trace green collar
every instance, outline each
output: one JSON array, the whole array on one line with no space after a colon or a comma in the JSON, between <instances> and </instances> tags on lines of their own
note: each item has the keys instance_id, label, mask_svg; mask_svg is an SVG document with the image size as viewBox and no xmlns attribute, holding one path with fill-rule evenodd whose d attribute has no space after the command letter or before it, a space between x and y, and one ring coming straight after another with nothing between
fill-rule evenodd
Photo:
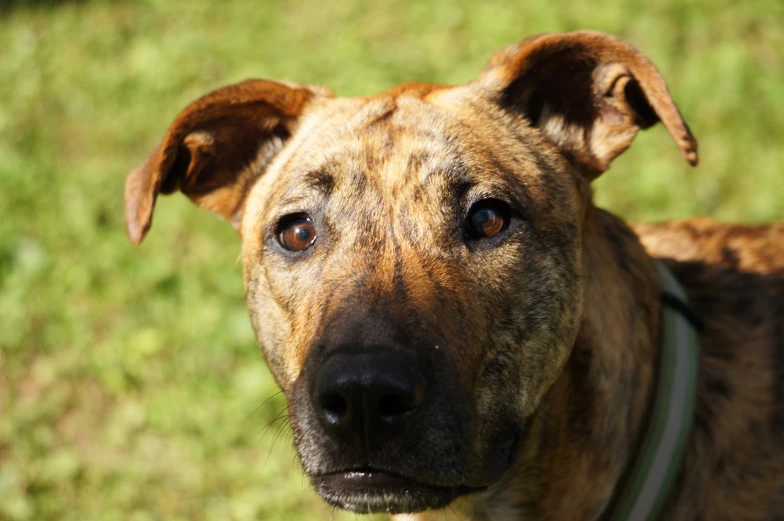
<instances>
[{"instance_id":1,"label":"green collar","mask_svg":"<svg viewBox=\"0 0 784 521\"><path fill-rule=\"evenodd\" d=\"M654 521L662 510L680 466L681 461L688 439L695 407L698 364L698 343L693 316L681 306L671 304L674 297L683 304L688 302L684 291L676 279L664 265L656 262L665 297L662 314L662 334L657 387L648 427L641 444L639 454L631 469L628 479L622 486L608 521Z\"/></svg>"}]
</instances>

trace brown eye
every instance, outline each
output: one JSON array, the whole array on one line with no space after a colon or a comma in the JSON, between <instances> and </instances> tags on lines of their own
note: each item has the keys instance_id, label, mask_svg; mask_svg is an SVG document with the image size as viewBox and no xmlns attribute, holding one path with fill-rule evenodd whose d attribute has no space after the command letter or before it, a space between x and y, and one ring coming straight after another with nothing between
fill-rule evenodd
<instances>
[{"instance_id":1,"label":"brown eye","mask_svg":"<svg viewBox=\"0 0 784 521\"><path fill-rule=\"evenodd\" d=\"M473 206L468 217L468 228L469 236L474 239L491 238L497 235L505 229L509 220L510 209L505 203L499 200L490 199L481 201Z\"/></svg>"},{"instance_id":2,"label":"brown eye","mask_svg":"<svg viewBox=\"0 0 784 521\"><path fill-rule=\"evenodd\" d=\"M317 236L315 228L308 216L296 217L283 223L278 234L278 239L281 245L286 249L292 251L299 252L307 250L315 241Z\"/></svg>"}]
</instances>

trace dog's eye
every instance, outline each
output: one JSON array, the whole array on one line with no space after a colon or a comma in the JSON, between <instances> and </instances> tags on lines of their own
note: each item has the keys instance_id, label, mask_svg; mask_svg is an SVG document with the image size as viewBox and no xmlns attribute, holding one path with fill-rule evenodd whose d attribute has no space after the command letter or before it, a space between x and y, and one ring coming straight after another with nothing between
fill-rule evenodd
<instances>
[{"instance_id":1,"label":"dog's eye","mask_svg":"<svg viewBox=\"0 0 784 521\"><path fill-rule=\"evenodd\" d=\"M467 228L468 236L473 239L490 238L495 237L507 227L510 218L511 210L507 204L502 201L495 199L486 199L473 205L469 213L467 223Z\"/></svg>"},{"instance_id":2,"label":"dog's eye","mask_svg":"<svg viewBox=\"0 0 784 521\"><path fill-rule=\"evenodd\" d=\"M310 218L306 215L295 215L281 221L278 230L278 239L280 244L286 249L292 251L299 252L307 250L315 241L317 237L316 230Z\"/></svg>"}]
</instances>

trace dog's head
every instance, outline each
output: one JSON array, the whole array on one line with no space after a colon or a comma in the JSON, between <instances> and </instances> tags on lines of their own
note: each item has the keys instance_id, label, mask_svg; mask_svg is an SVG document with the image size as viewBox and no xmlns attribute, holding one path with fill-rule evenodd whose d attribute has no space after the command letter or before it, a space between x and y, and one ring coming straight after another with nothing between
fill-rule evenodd
<instances>
[{"instance_id":1,"label":"dog's head","mask_svg":"<svg viewBox=\"0 0 784 521\"><path fill-rule=\"evenodd\" d=\"M689 162L696 163L696 144L653 65L628 45L600 33L537 36L499 52L475 82L459 87L407 84L368 98L336 98L323 89L265 81L249 81L213 92L184 109L149 159L130 174L126 186L127 225L132 241L139 243L149 227L157 194L180 190L200 206L229 220L241 234L248 305L255 332L274 376L287 397L299 456L317 491L330 503L355 511L411 512L445 506L459 495L487 488L507 469L532 413L567 361L582 316L582 223L591 203L589 185L632 140L637 131L662 120Z\"/></svg>"}]
</instances>

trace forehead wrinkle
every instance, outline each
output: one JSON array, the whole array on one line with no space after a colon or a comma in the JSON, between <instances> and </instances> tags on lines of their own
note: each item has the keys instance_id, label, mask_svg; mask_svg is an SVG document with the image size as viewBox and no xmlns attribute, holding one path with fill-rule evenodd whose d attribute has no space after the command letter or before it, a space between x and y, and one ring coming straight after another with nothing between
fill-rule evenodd
<instances>
[{"instance_id":1,"label":"forehead wrinkle","mask_svg":"<svg viewBox=\"0 0 784 521\"><path fill-rule=\"evenodd\" d=\"M392 98L382 98L366 103L349 119L323 125L315 139L319 144L314 151L310 151L308 159L312 171L321 171L332 173L335 181L341 184L346 178L350 181L358 175L373 177L380 165L387 162L395 151L396 130L390 127L389 122L397 108Z\"/></svg>"},{"instance_id":2,"label":"forehead wrinkle","mask_svg":"<svg viewBox=\"0 0 784 521\"><path fill-rule=\"evenodd\" d=\"M361 105L351 107L356 113L347 120L327 122L317 130L320 146L307 152L314 171L335 168L334 181L338 184L350 183L363 185L368 182L386 193L396 194L401 183L409 184L411 173L400 165L400 158L412 156L405 150L422 149L422 143L427 143L425 151L432 163L426 170L444 167L438 164L446 157L456 157L451 132L447 132L450 118L446 111L429 103L411 98L396 98L385 96L379 98L365 99ZM461 165L450 165L449 170L459 171Z\"/></svg>"},{"instance_id":3,"label":"forehead wrinkle","mask_svg":"<svg viewBox=\"0 0 784 521\"><path fill-rule=\"evenodd\" d=\"M385 165L383 176L394 193L399 193L407 188L428 184L432 175L445 175L451 177L462 177L464 171L460 157L453 151L438 124L428 128L420 122L411 127L394 122L389 132L394 136L395 148L394 158Z\"/></svg>"},{"instance_id":4,"label":"forehead wrinkle","mask_svg":"<svg viewBox=\"0 0 784 521\"><path fill-rule=\"evenodd\" d=\"M397 206L400 207L414 203L420 204L435 201L444 208L440 208L442 213L455 203L472 183L471 171L463 157L456 153L455 147L451 146L448 141L443 139L443 134L437 133L438 138L435 143L429 143L425 146L413 136L407 141L411 148L406 154L400 174L391 177L397 186L397 193L404 195L397 197Z\"/></svg>"},{"instance_id":5,"label":"forehead wrinkle","mask_svg":"<svg viewBox=\"0 0 784 521\"><path fill-rule=\"evenodd\" d=\"M365 105L358 110L354 116L349 119L347 123L342 126L343 132L352 133L361 131L378 123L389 119L397 109L397 104L394 98L390 97L380 97L367 101Z\"/></svg>"}]
</instances>

